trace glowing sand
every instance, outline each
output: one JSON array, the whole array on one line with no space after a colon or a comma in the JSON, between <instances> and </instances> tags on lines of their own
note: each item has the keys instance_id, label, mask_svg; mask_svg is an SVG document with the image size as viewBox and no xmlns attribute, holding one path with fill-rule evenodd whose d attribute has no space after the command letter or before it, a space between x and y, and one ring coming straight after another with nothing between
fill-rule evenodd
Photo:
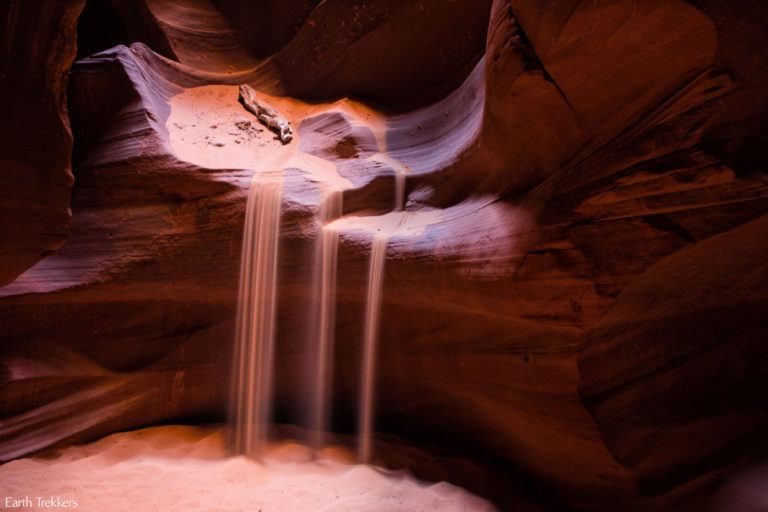
<instances>
[{"instance_id":1,"label":"glowing sand","mask_svg":"<svg viewBox=\"0 0 768 512\"><path fill-rule=\"evenodd\" d=\"M238 309L236 349L234 362L233 403L234 444L236 452L251 455L258 455L267 441L269 425L271 418L275 331L277 266L281 199L281 183L273 178L256 176L250 190L247 205L241 264Z\"/></svg>"},{"instance_id":2,"label":"glowing sand","mask_svg":"<svg viewBox=\"0 0 768 512\"><path fill-rule=\"evenodd\" d=\"M311 450L292 443L272 444L261 463L245 457L230 457L225 446L225 437L220 430L172 426L116 434L89 445L67 448L55 457L22 459L0 466L0 495L12 497L56 497L77 502L77 510L84 512L109 511L116 512L160 510L193 512L197 511L328 512L364 511L369 512L418 512L439 510L443 512L489 512L495 510L489 503L447 483L427 485L401 473L395 474L369 466L345 464L341 450L327 450L328 459L305 463Z\"/></svg>"},{"instance_id":3,"label":"glowing sand","mask_svg":"<svg viewBox=\"0 0 768 512\"><path fill-rule=\"evenodd\" d=\"M375 237L372 243L368 277L368 289L366 311L364 327L364 338L360 397L358 458L362 463L370 460L372 453L373 420L375 392L376 352L378 345L378 336L387 242L387 238Z\"/></svg>"},{"instance_id":4,"label":"glowing sand","mask_svg":"<svg viewBox=\"0 0 768 512\"><path fill-rule=\"evenodd\" d=\"M341 216L343 207L341 191L331 190L322 202L318 216L319 232L316 260L315 293L319 294L317 308L318 317L315 325L317 341L315 377L313 396L314 400L311 423L316 437L313 444L318 449L324 445L324 434L330 427L334 346L335 312L338 242L338 231L326 228L326 224Z\"/></svg>"}]
</instances>

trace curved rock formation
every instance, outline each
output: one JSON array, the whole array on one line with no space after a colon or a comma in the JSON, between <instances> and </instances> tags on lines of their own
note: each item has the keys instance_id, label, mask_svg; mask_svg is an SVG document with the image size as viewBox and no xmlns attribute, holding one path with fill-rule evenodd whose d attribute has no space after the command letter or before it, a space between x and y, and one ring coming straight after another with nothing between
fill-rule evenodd
<instances>
[{"instance_id":1,"label":"curved rock formation","mask_svg":"<svg viewBox=\"0 0 768 512\"><path fill-rule=\"evenodd\" d=\"M143 0L137 1L115 0L115 4L125 16L134 39L145 43L154 50L193 69L227 76L246 71L271 92L316 100L325 100L347 95L361 96L396 109L433 99L455 87L482 53L490 0L419 1L370 2L359 0L307 1L293 2L265 1L257 9L236 0Z\"/></svg>"},{"instance_id":2,"label":"curved rock formation","mask_svg":"<svg viewBox=\"0 0 768 512\"><path fill-rule=\"evenodd\" d=\"M67 233L70 217L70 194L73 180L70 165L72 142L66 111L66 94L67 74L75 55L76 21L85 0L48 0L34 4L20 0L11 0L0 7L3 31L0 53L0 89L3 93L2 126L0 130L0 164L5 174L0 190L0 286L8 283L47 254L61 246Z\"/></svg>"},{"instance_id":3,"label":"curved rock formation","mask_svg":"<svg viewBox=\"0 0 768 512\"><path fill-rule=\"evenodd\" d=\"M60 441L89 439L110 432L178 418L223 418L226 413L240 243L246 192L253 173L282 170L284 192L278 314L278 418L298 422L292 406L304 399L300 375L308 356L300 350L319 200L328 189L343 189L344 216L331 224L340 234L335 394L337 428L349 428L357 396L368 259L374 230L389 229L377 383L380 429L488 458L529 479L561 505L584 510L689 509L703 501L727 466L745 455L768 421L761 394L765 354L768 191L764 156L768 100L758 85L768 79L768 68L752 55L768 35L768 10L756 0L732 8L715 1L567 2L517 0L486 2L297 2L294 10L279 11L268 1L275 31L244 38L243 5L233 0L148 0L137 2L114 1L139 43L114 48L78 62L71 77L70 104L77 154L73 225L67 244L0 291L0 330L3 334L0 456L7 460ZM249 119L236 98L238 83L248 83L294 125L296 140L285 147ZM279 93L315 100L351 95L373 99L401 113L390 116L350 99L317 104L272 95ZM475 57L474 44L490 20L484 57ZM398 176L405 175L405 212L398 210ZM191 20L207 20L202 31L192 31Z\"/></svg>"}]
</instances>

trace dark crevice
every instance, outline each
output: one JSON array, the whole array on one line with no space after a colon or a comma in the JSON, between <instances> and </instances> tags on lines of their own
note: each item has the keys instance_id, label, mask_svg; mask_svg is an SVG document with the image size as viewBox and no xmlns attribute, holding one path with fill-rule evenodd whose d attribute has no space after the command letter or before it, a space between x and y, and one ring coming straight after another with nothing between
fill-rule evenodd
<instances>
[{"instance_id":1,"label":"dark crevice","mask_svg":"<svg viewBox=\"0 0 768 512\"><path fill-rule=\"evenodd\" d=\"M696 242L696 238L686 229L673 221L667 215L649 215L642 218L651 227L655 229L671 233L681 238L687 242L692 243Z\"/></svg>"},{"instance_id":2,"label":"dark crevice","mask_svg":"<svg viewBox=\"0 0 768 512\"><path fill-rule=\"evenodd\" d=\"M77 37L77 60L81 59L121 44L128 44L129 40L125 26L121 17L109 0L88 0L78 20Z\"/></svg>"},{"instance_id":3,"label":"dark crevice","mask_svg":"<svg viewBox=\"0 0 768 512\"><path fill-rule=\"evenodd\" d=\"M258 59L265 58L279 51L290 43L300 31L318 5L323 3L319 0L293 0L289 2L259 2L258 9L252 4L229 0L214 0L212 2L231 25L236 35L249 50L252 56Z\"/></svg>"},{"instance_id":4,"label":"dark crevice","mask_svg":"<svg viewBox=\"0 0 768 512\"><path fill-rule=\"evenodd\" d=\"M535 71L541 72L544 79L553 85L570 109L573 110L573 107L564 91L550 74L537 54L530 40L520 24L514 13L511 3L508 3L508 16L513 29L509 42L510 46L520 55L525 70L530 72Z\"/></svg>"}]
</instances>

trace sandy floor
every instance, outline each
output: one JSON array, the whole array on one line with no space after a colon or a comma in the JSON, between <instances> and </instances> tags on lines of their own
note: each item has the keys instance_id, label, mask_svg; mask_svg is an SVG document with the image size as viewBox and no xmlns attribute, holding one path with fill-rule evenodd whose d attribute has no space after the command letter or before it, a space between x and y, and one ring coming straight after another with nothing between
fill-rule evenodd
<instances>
[{"instance_id":1,"label":"sandy floor","mask_svg":"<svg viewBox=\"0 0 768 512\"><path fill-rule=\"evenodd\" d=\"M69 508L84 511L240 511L283 512L344 511L389 512L452 511L479 512L496 510L483 500L447 483L426 485L402 473L393 473L373 467L346 463L347 455L342 449L327 449L320 461L309 461L309 450L297 444L283 443L272 447L263 462L228 456L221 430L169 426L112 435L92 444L68 448L50 458L31 458L14 461L0 467L0 508L20 504L15 510L38 510L37 497L47 499L59 509ZM23 506L27 496L33 506Z\"/></svg>"}]
</instances>

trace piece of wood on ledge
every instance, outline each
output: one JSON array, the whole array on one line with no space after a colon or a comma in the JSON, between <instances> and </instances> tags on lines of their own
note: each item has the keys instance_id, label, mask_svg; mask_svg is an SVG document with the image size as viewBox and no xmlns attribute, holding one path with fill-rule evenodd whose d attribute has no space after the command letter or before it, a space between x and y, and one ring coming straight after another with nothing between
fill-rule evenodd
<instances>
[{"instance_id":1,"label":"piece of wood on ledge","mask_svg":"<svg viewBox=\"0 0 768 512\"><path fill-rule=\"evenodd\" d=\"M255 90L248 85L244 84L239 86L239 102L250 112L256 116L259 122L277 134L278 138L284 145L290 143L293 138L293 133L289 122L272 107L257 99Z\"/></svg>"}]
</instances>

